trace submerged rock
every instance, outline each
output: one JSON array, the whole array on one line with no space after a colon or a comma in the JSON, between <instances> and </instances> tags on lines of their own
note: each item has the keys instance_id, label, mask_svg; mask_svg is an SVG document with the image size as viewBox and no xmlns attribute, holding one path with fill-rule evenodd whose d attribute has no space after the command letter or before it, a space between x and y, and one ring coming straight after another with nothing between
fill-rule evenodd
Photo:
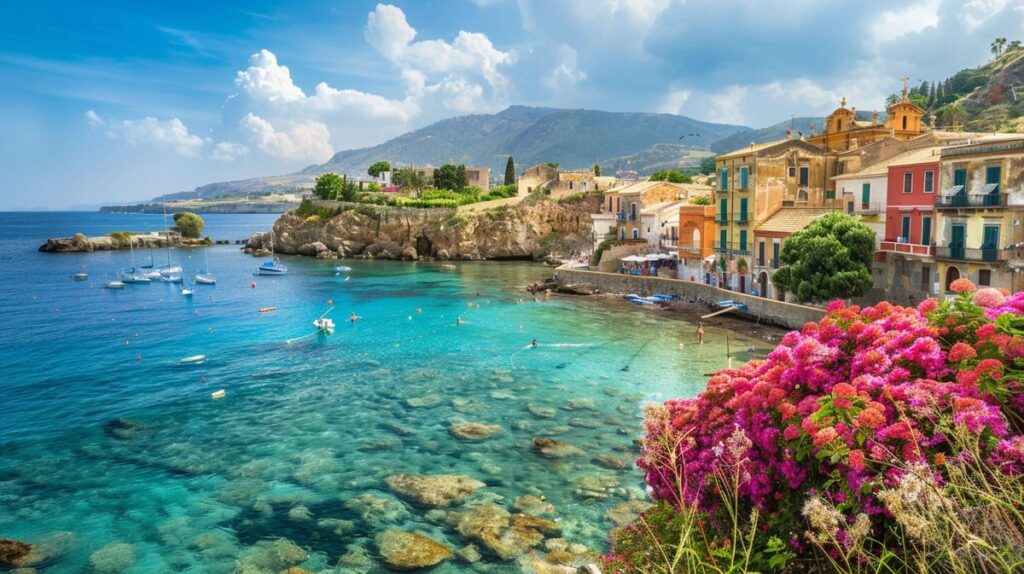
<instances>
[{"instance_id":1,"label":"submerged rock","mask_svg":"<svg viewBox=\"0 0 1024 574\"><path fill-rule=\"evenodd\" d=\"M449 523L460 535L481 545L500 560L511 560L523 554L543 540L544 532L556 532L560 530L557 524L549 520L521 514L512 515L504 509L492 503L481 503L456 511L450 512L448 516Z\"/></svg>"},{"instance_id":2,"label":"submerged rock","mask_svg":"<svg viewBox=\"0 0 1024 574\"><path fill-rule=\"evenodd\" d=\"M490 425L474 422L463 422L454 424L450 428L450 433L454 436L460 439L478 441L487 439L503 431L501 425Z\"/></svg>"},{"instance_id":3,"label":"submerged rock","mask_svg":"<svg viewBox=\"0 0 1024 574\"><path fill-rule=\"evenodd\" d=\"M400 497L418 505L431 507L446 506L463 499L470 495L478 489L484 487L484 483L464 475L429 475L400 474L387 477L386 482L390 490Z\"/></svg>"},{"instance_id":4,"label":"submerged rock","mask_svg":"<svg viewBox=\"0 0 1024 574\"><path fill-rule=\"evenodd\" d=\"M481 560L482 557L478 549L475 544L470 544L460 549L457 553L458 557L463 561L469 564L473 564Z\"/></svg>"},{"instance_id":5,"label":"submerged rock","mask_svg":"<svg viewBox=\"0 0 1024 574\"><path fill-rule=\"evenodd\" d=\"M554 408L530 405L528 405L527 409L530 413L532 415L538 418L550 419L556 416L557 412Z\"/></svg>"},{"instance_id":6,"label":"submerged rock","mask_svg":"<svg viewBox=\"0 0 1024 574\"><path fill-rule=\"evenodd\" d=\"M516 498L513 502L513 508L517 511L521 513L535 516L549 512L550 505L536 496L530 495L523 495Z\"/></svg>"},{"instance_id":7,"label":"submerged rock","mask_svg":"<svg viewBox=\"0 0 1024 574\"><path fill-rule=\"evenodd\" d=\"M412 570L431 567L455 555L451 549L437 541L423 534L416 532L410 532L394 529L389 529L379 534L376 539L379 553L384 563L388 568L396 570Z\"/></svg>"},{"instance_id":8,"label":"submerged rock","mask_svg":"<svg viewBox=\"0 0 1024 574\"><path fill-rule=\"evenodd\" d=\"M581 453L578 448L570 444L548 438L534 438L534 445L537 451L543 456L549 458L564 458Z\"/></svg>"},{"instance_id":9,"label":"submerged rock","mask_svg":"<svg viewBox=\"0 0 1024 574\"><path fill-rule=\"evenodd\" d=\"M277 573L297 565L308 559L308 554L305 550L289 540L281 538L270 541L260 541L243 551L236 563L235 574L254 574L268 572Z\"/></svg>"},{"instance_id":10,"label":"submerged rock","mask_svg":"<svg viewBox=\"0 0 1024 574\"><path fill-rule=\"evenodd\" d=\"M628 468L630 465L630 461L610 454L604 454L597 456L594 460L594 462L599 465L612 470L622 470Z\"/></svg>"},{"instance_id":11,"label":"submerged rock","mask_svg":"<svg viewBox=\"0 0 1024 574\"><path fill-rule=\"evenodd\" d=\"M146 427L140 423L128 419L118 418L110 421L104 425L103 429L105 434L113 438L120 440L131 440L137 438L145 432Z\"/></svg>"},{"instance_id":12,"label":"submerged rock","mask_svg":"<svg viewBox=\"0 0 1024 574\"><path fill-rule=\"evenodd\" d=\"M404 518L407 514L406 507L396 499L366 493L347 500L344 505L348 509L357 513L362 520L372 525L377 525L396 522Z\"/></svg>"},{"instance_id":13,"label":"submerged rock","mask_svg":"<svg viewBox=\"0 0 1024 574\"><path fill-rule=\"evenodd\" d=\"M133 545L121 542L115 542L106 545L91 554L89 558L89 562L94 572L99 573L117 573L126 570L135 560L135 550Z\"/></svg>"},{"instance_id":14,"label":"submerged rock","mask_svg":"<svg viewBox=\"0 0 1024 574\"><path fill-rule=\"evenodd\" d=\"M633 522L644 512L653 507L651 503L639 500L631 500L617 504L605 513L605 518L610 522L616 526L624 526Z\"/></svg>"},{"instance_id":15,"label":"submerged rock","mask_svg":"<svg viewBox=\"0 0 1024 574\"><path fill-rule=\"evenodd\" d=\"M27 543L16 540L4 538L0 537L0 567L5 568L12 568L27 565L29 562L33 546Z\"/></svg>"},{"instance_id":16,"label":"submerged rock","mask_svg":"<svg viewBox=\"0 0 1024 574\"><path fill-rule=\"evenodd\" d=\"M428 408L435 407L441 404L443 400L439 395L429 395L424 397L409 398L405 402L409 407L418 408Z\"/></svg>"}]
</instances>

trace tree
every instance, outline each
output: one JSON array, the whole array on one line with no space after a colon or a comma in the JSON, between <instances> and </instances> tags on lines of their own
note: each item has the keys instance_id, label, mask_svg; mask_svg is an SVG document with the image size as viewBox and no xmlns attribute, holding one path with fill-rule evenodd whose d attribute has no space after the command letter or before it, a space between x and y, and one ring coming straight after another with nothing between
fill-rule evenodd
<instances>
[{"instance_id":1,"label":"tree","mask_svg":"<svg viewBox=\"0 0 1024 574\"><path fill-rule=\"evenodd\" d=\"M504 178L504 185L511 185L516 183L515 178L515 168L513 156L509 156L506 164Z\"/></svg>"},{"instance_id":2,"label":"tree","mask_svg":"<svg viewBox=\"0 0 1024 574\"><path fill-rule=\"evenodd\" d=\"M340 197L336 197L339 199L350 202L356 200L356 195L359 189L357 184L347 182L347 175L342 175L342 182L340 190Z\"/></svg>"},{"instance_id":3,"label":"tree","mask_svg":"<svg viewBox=\"0 0 1024 574\"><path fill-rule=\"evenodd\" d=\"M953 127L962 124L965 116L963 109L955 102L944 106L937 111L942 124L945 127Z\"/></svg>"},{"instance_id":4,"label":"tree","mask_svg":"<svg viewBox=\"0 0 1024 574\"><path fill-rule=\"evenodd\" d=\"M189 238L199 238L205 224L199 216L192 212L180 212L173 215L174 224L174 228L182 237Z\"/></svg>"},{"instance_id":5,"label":"tree","mask_svg":"<svg viewBox=\"0 0 1024 574\"><path fill-rule=\"evenodd\" d=\"M816 219L804 229L795 233L784 241L780 257L783 265L772 275L772 283L778 288L795 294L798 300L805 302L818 302L864 295L873 287L870 268L874 250L875 232L852 217L838 212L833 212Z\"/></svg>"},{"instance_id":6,"label":"tree","mask_svg":"<svg viewBox=\"0 0 1024 574\"><path fill-rule=\"evenodd\" d=\"M385 161L377 161L369 167L367 172L369 176L375 177L379 177L380 173L385 172L391 171L391 167L389 162Z\"/></svg>"},{"instance_id":7,"label":"tree","mask_svg":"<svg viewBox=\"0 0 1024 574\"><path fill-rule=\"evenodd\" d=\"M650 181L667 181L673 183L692 183L692 178L688 175L674 169L667 169L665 170L661 170L654 173L649 177Z\"/></svg>"},{"instance_id":8,"label":"tree","mask_svg":"<svg viewBox=\"0 0 1024 574\"><path fill-rule=\"evenodd\" d=\"M325 173L317 178L315 184L313 191L314 195L319 198L325 200L338 199L342 193L344 188L345 182L344 178L334 173Z\"/></svg>"},{"instance_id":9,"label":"tree","mask_svg":"<svg viewBox=\"0 0 1024 574\"><path fill-rule=\"evenodd\" d=\"M595 177L600 177L601 175L601 168L599 164L595 163L593 166L593 172Z\"/></svg>"},{"instance_id":10,"label":"tree","mask_svg":"<svg viewBox=\"0 0 1024 574\"><path fill-rule=\"evenodd\" d=\"M453 191L460 191L468 185L464 164L458 166L448 163L441 166L434 171L434 187L437 189L445 189Z\"/></svg>"},{"instance_id":11,"label":"tree","mask_svg":"<svg viewBox=\"0 0 1024 574\"><path fill-rule=\"evenodd\" d=\"M1005 47L1007 43L1007 39L1004 37L999 37L994 40L991 45L991 52L994 56L998 57L1002 55Z\"/></svg>"},{"instance_id":12,"label":"tree","mask_svg":"<svg viewBox=\"0 0 1024 574\"><path fill-rule=\"evenodd\" d=\"M928 104L928 100L926 96L918 92L911 94L908 97L911 103L912 103L920 108L925 109Z\"/></svg>"},{"instance_id":13,"label":"tree","mask_svg":"<svg viewBox=\"0 0 1024 574\"><path fill-rule=\"evenodd\" d=\"M1022 46L1022 42L1019 40L1010 41L1006 51L1012 51L1020 49Z\"/></svg>"},{"instance_id":14,"label":"tree","mask_svg":"<svg viewBox=\"0 0 1024 574\"><path fill-rule=\"evenodd\" d=\"M428 186L428 182L415 170L411 168L401 168L394 173L393 178L393 182L404 190L419 191Z\"/></svg>"},{"instance_id":15,"label":"tree","mask_svg":"<svg viewBox=\"0 0 1024 574\"><path fill-rule=\"evenodd\" d=\"M887 108L891 107L895 105L900 102L900 98L896 93L891 93L885 100Z\"/></svg>"},{"instance_id":16,"label":"tree","mask_svg":"<svg viewBox=\"0 0 1024 574\"><path fill-rule=\"evenodd\" d=\"M700 165L699 172L703 175L708 175L714 173L716 169L716 164L714 156L709 156L702 159Z\"/></svg>"},{"instance_id":17,"label":"tree","mask_svg":"<svg viewBox=\"0 0 1024 574\"><path fill-rule=\"evenodd\" d=\"M558 170L560 165L559 162L548 162L546 165L553 169Z\"/></svg>"}]
</instances>

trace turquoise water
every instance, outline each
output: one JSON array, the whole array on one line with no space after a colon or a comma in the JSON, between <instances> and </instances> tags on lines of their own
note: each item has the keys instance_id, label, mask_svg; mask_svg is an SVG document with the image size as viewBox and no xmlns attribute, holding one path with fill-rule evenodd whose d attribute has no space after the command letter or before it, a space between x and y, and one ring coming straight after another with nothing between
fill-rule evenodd
<instances>
[{"instance_id":1,"label":"turquoise water","mask_svg":"<svg viewBox=\"0 0 1024 574\"><path fill-rule=\"evenodd\" d=\"M103 290L104 276L128 263L129 253L43 254L34 251L46 236L160 228L160 216L79 214L0 214L0 392L0 536L47 543L52 555L42 564L45 572L84 572L113 555L114 570L130 572L233 572L259 542L283 536L309 552L303 567L311 571L377 572L375 533L392 526L423 531L457 550L468 542L421 509L395 500L383 482L387 475L461 473L487 484L474 495L508 508L520 494L546 495L565 539L599 551L607 549L607 510L622 502L645 497L640 473L631 465L616 470L594 461L601 456L633 461L643 402L696 394L704 385L703 374L724 365L723 334L710 329L707 346L694 346L691 324L615 302L563 297L536 301L522 289L551 270L527 263L456 263L453 270L436 263L347 261L353 271L335 276L330 262L284 257L289 276L252 278L256 260L227 245L205 249L217 286L198 286L190 301L168 284L130 285L120 291ZM207 215L210 236L234 240L268 228L274 216ZM474 443L452 437L450 425L462 421L501 425L501 433ZM551 437L581 448L578 455L553 461L536 454L534 437ZM485 558L471 567L453 558L437 571L519 571L519 565ZM311 322L329 306L338 328L333 336L313 335ZM204 250L174 250L170 257L191 272L203 265ZM349 501L367 493L386 500L386 513L362 512ZM340 556L363 548L373 561L360 567L334 567ZM181 365L181 357L206 354L203 364ZM83 265L91 278L81 283L68 278ZM132 421L128 429L110 425L118 417ZM733 345L742 349L755 342L733 337ZM213 401L211 393L221 388L227 397ZM352 312L364 318L353 324L346 319Z\"/></svg>"}]
</instances>

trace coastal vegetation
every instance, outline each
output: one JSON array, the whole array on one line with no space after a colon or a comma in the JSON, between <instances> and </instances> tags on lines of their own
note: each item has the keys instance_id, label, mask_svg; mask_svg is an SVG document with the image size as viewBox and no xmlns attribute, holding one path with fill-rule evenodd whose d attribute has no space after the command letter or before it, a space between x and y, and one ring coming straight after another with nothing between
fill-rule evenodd
<instances>
[{"instance_id":1,"label":"coastal vegetation","mask_svg":"<svg viewBox=\"0 0 1024 574\"><path fill-rule=\"evenodd\" d=\"M389 162L385 161L377 161L370 166L367 171L368 175L374 177L378 177L381 173L391 171L391 166Z\"/></svg>"},{"instance_id":2,"label":"coastal vegetation","mask_svg":"<svg viewBox=\"0 0 1024 574\"><path fill-rule=\"evenodd\" d=\"M778 288L795 294L800 302L817 302L840 298L849 298L865 294L872 286L870 267L874 251L874 232L851 216L836 212L832 212L816 219L805 228L793 234L783 243L780 257L782 265L772 277L773 284Z\"/></svg>"},{"instance_id":3,"label":"coastal vegetation","mask_svg":"<svg viewBox=\"0 0 1024 574\"><path fill-rule=\"evenodd\" d=\"M515 165L513 157L509 155L505 168L503 184L506 185L514 185L516 182L515 169Z\"/></svg>"},{"instance_id":4,"label":"coastal vegetation","mask_svg":"<svg viewBox=\"0 0 1024 574\"><path fill-rule=\"evenodd\" d=\"M174 222L174 230L178 232L183 238L196 239L200 237L205 224L202 218L192 212L185 211L174 214L173 218Z\"/></svg>"},{"instance_id":5,"label":"coastal vegetation","mask_svg":"<svg viewBox=\"0 0 1024 574\"><path fill-rule=\"evenodd\" d=\"M649 179L652 181L665 181L673 183L692 183L692 178L690 175L676 169L668 169L658 171L652 174Z\"/></svg>"},{"instance_id":6,"label":"coastal vegetation","mask_svg":"<svg viewBox=\"0 0 1024 574\"><path fill-rule=\"evenodd\" d=\"M128 247L134 234L130 232L126 231L118 231L110 233L110 237L116 246L120 248L124 248Z\"/></svg>"},{"instance_id":7,"label":"coastal vegetation","mask_svg":"<svg viewBox=\"0 0 1024 574\"><path fill-rule=\"evenodd\" d=\"M712 374L705 391L693 399L675 399L646 408L641 468L658 504L612 535L613 550L603 558L607 572L887 572L1018 572L1024 564L1024 372L1024 294L977 287L964 278L953 283L954 299L940 302L930 298L914 308L881 303L868 308L832 303L824 319L788 334L767 358Z\"/></svg>"}]
</instances>

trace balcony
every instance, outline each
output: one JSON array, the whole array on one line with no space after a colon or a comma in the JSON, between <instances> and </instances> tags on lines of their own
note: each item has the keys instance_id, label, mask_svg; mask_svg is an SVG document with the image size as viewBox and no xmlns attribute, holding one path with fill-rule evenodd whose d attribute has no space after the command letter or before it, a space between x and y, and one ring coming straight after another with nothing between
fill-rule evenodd
<instances>
[{"instance_id":1,"label":"balcony","mask_svg":"<svg viewBox=\"0 0 1024 574\"><path fill-rule=\"evenodd\" d=\"M663 248L672 249L676 249L678 246L678 237L664 236L660 236L660 246Z\"/></svg>"},{"instance_id":2,"label":"balcony","mask_svg":"<svg viewBox=\"0 0 1024 574\"><path fill-rule=\"evenodd\" d=\"M678 245L678 250L686 256L691 257L698 257L702 256L703 252L701 245L697 244L685 244L681 245Z\"/></svg>"},{"instance_id":3,"label":"balcony","mask_svg":"<svg viewBox=\"0 0 1024 574\"><path fill-rule=\"evenodd\" d=\"M995 248L983 248L973 249L957 246L940 246L935 249L935 257L939 259L958 261L969 261L998 263L1007 261L1010 255L1010 251L1005 249Z\"/></svg>"},{"instance_id":4,"label":"balcony","mask_svg":"<svg viewBox=\"0 0 1024 574\"><path fill-rule=\"evenodd\" d=\"M636 216L632 214L619 213L616 218L617 221L621 223L633 221L636 221Z\"/></svg>"},{"instance_id":5,"label":"balcony","mask_svg":"<svg viewBox=\"0 0 1024 574\"><path fill-rule=\"evenodd\" d=\"M728 242L723 244L721 241L714 243L714 249L716 252L733 255L742 255L749 256L751 253L750 244L742 245L738 243Z\"/></svg>"},{"instance_id":6,"label":"balcony","mask_svg":"<svg viewBox=\"0 0 1024 574\"><path fill-rule=\"evenodd\" d=\"M724 224L728 223L728 214L724 213L716 213L714 222L720 224Z\"/></svg>"},{"instance_id":7,"label":"balcony","mask_svg":"<svg viewBox=\"0 0 1024 574\"><path fill-rule=\"evenodd\" d=\"M886 210L886 203L882 202L855 202L853 215L874 215L883 214Z\"/></svg>"},{"instance_id":8,"label":"balcony","mask_svg":"<svg viewBox=\"0 0 1024 574\"><path fill-rule=\"evenodd\" d=\"M760 259L760 258L755 261L755 266L764 268L769 267L772 269L778 269L780 263L778 258L768 258Z\"/></svg>"},{"instance_id":9,"label":"balcony","mask_svg":"<svg viewBox=\"0 0 1024 574\"><path fill-rule=\"evenodd\" d=\"M735 221L738 223L747 223L749 220L749 216L747 212L739 212L735 217Z\"/></svg>"},{"instance_id":10,"label":"balcony","mask_svg":"<svg viewBox=\"0 0 1024 574\"><path fill-rule=\"evenodd\" d=\"M931 245L926 245L910 243L893 239L880 241L879 251L896 253L909 255L926 256L934 256L936 251L935 247Z\"/></svg>"},{"instance_id":11,"label":"balcony","mask_svg":"<svg viewBox=\"0 0 1024 574\"><path fill-rule=\"evenodd\" d=\"M935 198L935 206L939 209L989 209L1007 207L1007 202L1008 194L1002 193L990 193L970 194L958 193L956 194L946 194L940 195Z\"/></svg>"}]
</instances>

